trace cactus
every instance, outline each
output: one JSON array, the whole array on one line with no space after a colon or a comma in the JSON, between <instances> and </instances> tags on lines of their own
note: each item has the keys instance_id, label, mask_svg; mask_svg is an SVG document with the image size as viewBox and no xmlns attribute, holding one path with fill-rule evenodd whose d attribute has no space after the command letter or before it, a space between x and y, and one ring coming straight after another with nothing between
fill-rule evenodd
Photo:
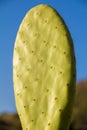
<instances>
[{"instance_id":1,"label":"cactus","mask_svg":"<svg viewBox=\"0 0 87 130\"><path fill-rule=\"evenodd\" d=\"M43 4L34 7L27 13L20 26L17 35L14 48L13 65L13 72L14 90L17 110L20 118L23 129L24 130L67 130L69 129L70 119L73 107L75 91L76 74L75 69L75 60L73 43L69 32L63 20L57 12L51 7L47 5Z\"/></svg>"}]
</instances>

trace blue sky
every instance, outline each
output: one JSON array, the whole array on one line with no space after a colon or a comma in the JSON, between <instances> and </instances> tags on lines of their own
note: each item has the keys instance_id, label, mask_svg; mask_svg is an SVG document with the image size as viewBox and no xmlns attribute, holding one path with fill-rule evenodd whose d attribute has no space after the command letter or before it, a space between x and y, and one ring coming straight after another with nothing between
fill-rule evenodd
<instances>
[{"instance_id":1,"label":"blue sky","mask_svg":"<svg viewBox=\"0 0 87 130\"><path fill-rule=\"evenodd\" d=\"M12 64L13 52L14 44L16 36L17 31L20 24L23 18L29 9L36 5L43 3L48 4L55 8L58 11L65 21L71 33L74 43L74 44L76 59L77 65L76 63L77 71L77 81L82 80L87 78L87 69L86 71L87 63L87 19L87 0L43 0L0 0L0 113L7 112L16 112L15 102L14 97L13 85L12 72Z\"/></svg>"}]
</instances>

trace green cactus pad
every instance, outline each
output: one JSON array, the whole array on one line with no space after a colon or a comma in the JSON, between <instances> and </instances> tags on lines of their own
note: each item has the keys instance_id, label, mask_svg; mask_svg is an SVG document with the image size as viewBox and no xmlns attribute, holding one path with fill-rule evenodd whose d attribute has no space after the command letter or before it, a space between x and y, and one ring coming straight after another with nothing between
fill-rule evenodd
<instances>
[{"instance_id":1,"label":"green cactus pad","mask_svg":"<svg viewBox=\"0 0 87 130\"><path fill-rule=\"evenodd\" d=\"M13 72L14 88L16 104L19 116L22 124L23 130L68 130L70 122L71 112L72 112L75 90L75 80L76 82L75 73L75 59L73 45L71 37L67 28L64 22L58 13L51 7L47 5L43 4L40 5L35 7L30 10L26 15L21 24L18 32L17 35L15 43L13 61Z\"/></svg>"}]
</instances>

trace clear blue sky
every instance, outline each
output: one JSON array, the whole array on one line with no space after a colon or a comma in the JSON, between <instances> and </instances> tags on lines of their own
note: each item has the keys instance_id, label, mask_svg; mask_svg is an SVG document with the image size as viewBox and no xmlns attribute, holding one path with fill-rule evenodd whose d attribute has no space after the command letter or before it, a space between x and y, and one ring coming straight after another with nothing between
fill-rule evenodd
<instances>
[{"instance_id":1,"label":"clear blue sky","mask_svg":"<svg viewBox=\"0 0 87 130\"><path fill-rule=\"evenodd\" d=\"M16 110L14 98L13 84L12 73L12 65L13 51L14 43L16 36L17 31L20 24L23 18L29 9L36 5L43 3L48 4L52 6L58 11L65 21L71 33L74 43L75 52L76 56L77 64L77 81L82 80L87 78L87 54L87 0L0 0L0 113L5 112L16 112Z\"/></svg>"}]
</instances>

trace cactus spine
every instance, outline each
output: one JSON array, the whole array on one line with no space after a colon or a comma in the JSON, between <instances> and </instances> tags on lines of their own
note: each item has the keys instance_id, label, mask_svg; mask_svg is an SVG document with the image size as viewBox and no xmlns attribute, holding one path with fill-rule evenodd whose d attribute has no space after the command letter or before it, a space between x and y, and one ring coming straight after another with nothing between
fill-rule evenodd
<instances>
[{"instance_id":1,"label":"cactus spine","mask_svg":"<svg viewBox=\"0 0 87 130\"><path fill-rule=\"evenodd\" d=\"M70 34L63 20L57 12L51 7L47 5L43 4L42 4L33 8L27 13L20 26L16 39L14 48L13 65L13 71L14 89L15 95L16 105L20 119L22 124L23 130L68 130L69 128L71 114L73 106L75 91L76 74L75 69L75 60L73 44Z\"/></svg>"}]
</instances>

